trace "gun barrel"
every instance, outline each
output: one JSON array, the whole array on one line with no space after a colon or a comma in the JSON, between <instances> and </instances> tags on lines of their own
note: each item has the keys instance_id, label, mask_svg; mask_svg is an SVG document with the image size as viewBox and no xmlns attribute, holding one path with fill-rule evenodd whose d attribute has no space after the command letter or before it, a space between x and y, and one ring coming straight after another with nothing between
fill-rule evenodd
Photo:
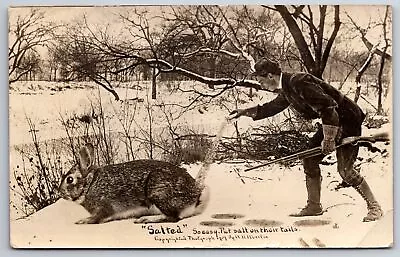
<instances>
[{"instance_id":1,"label":"gun barrel","mask_svg":"<svg viewBox=\"0 0 400 257\"><path fill-rule=\"evenodd\" d=\"M322 153L322 147L316 147L310 149L293 154L280 158L249 168L248 168L243 171L248 171L266 166L271 164L288 161L299 159L303 159L313 157L318 155ZM380 133L369 136L355 136L343 138L340 144L335 147L338 148L344 145L351 144L356 144L361 141L367 141L373 143L378 141L382 141L384 142L389 141L389 136L387 132L382 132L384 133Z\"/></svg>"},{"instance_id":2,"label":"gun barrel","mask_svg":"<svg viewBox=\"0 0 400 257\"><path fill-rule=\"evenodd\" d=\"M272 164L280 162L282 162L294 160L308 158L321 154L322 150L322 148L320 147L316 147L304 151L287 156L270 161L266 163L262 164L249 168L248 168L243 171L248 171L266 166Z\"/></svg>"}]
</instances>

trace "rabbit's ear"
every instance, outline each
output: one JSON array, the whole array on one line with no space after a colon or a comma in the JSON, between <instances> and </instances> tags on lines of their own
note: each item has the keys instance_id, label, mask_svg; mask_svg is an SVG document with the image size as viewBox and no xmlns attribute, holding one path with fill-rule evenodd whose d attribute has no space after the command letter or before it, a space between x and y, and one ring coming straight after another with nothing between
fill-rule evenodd
<instances>
[{"instance_id":1,"label":"rabbit's ear","mask_svg":"<svg viewBox=\"0 0 400 257\"><path fill-rule=\"evenodd\" d=\"M94 163L95 158L94 157L94 147L91 143L87 143L85 146L88 150L90 158L91 163L90 161L89 166L93 165Z\"/></svg>"},{"instance_id":2,"label":"rabbit's ear","mask_svg":"<svg viewBox=\"0 0 400 257\"><path fill-rule=\"evenodd\" d=\"M93 145L89 144L86 144L85 146L81 148L79 152L80 158L80 164L81 168L85 171L87 171L89 167L93 164L94 160L94 149Z\"/></svg>"}]
</instances>

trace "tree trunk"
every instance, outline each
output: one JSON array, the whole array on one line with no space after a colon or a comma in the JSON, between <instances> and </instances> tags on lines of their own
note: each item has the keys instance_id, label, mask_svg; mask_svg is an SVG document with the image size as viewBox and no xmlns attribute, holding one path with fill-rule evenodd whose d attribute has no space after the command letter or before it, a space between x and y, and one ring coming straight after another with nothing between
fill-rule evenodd
<instances>
[{"instance_id":1,"label":"tree trunk","mask_svg":"<svg viewBox=\"0 0 400 257\"><path fill-rule=\"evenodd\" d=\"M382 99L383 89L382 78L384 69L387 50L389 46L388 38L387 37L387 27L386 29L388 15L389 11L389 6L386 6L384 21L382 25L383 27L383 34L385 42L385 46L383 50L383 52L381 56L380 67L378 75L378 108L377 113L381 115L382 113L383 115Z\"/></svg>"},{"instance_id":2,"label":"tree trunk","mask_svg":"<svg viewBox=\"0 0 400 257\"><path fill-rule=\"evenodd\" d=\"M380 65L380 67L378 75L378 107L377 114L379 115L383 114L382 102L383 86L382 81L382 77L385 63L385 59L386 47L383 52L384 53L381 58Z\"/></svg>"},{"instance_id":3,"label":"tree trunk","mask_svg":"<svg viewBox=\"0 0 400 257\"><path fill-rule=\"evenodd\" d=\"M369 66L372 60L374 55L374 51L371 51L369 54L362 67L358 70L355 81L357 86L354 99L354 102L358 103L357 102L360 96L361 90L361 78L364 73Z\"/></svg>"},{"instance_id":4,"label":"tree trunk","mask_svg":"<svg viewBox=\"0 0 400 257\"><path fill-rule=\"evenodd\" d=\"M310 17L310 21L308 25L310 29L310 35L315 57L315 59L311 52L311 47L307 42L303 33L293 16L284 5L275 5L275 9L279 12L290 32L299 51L302 60L308 72L313 75L321 79L327 63L331 49L340 27L341 23L339 15L339 5L334 5L334 27L332 32L324 47L324 32L327 6L323 5L319 7L319 14L320 18L318 28L313 24L311 9L309 7Z\"/></svg>"},{"instance_id":5,"label":"tree trunk","mask_svg":"<svg viewBox=\"0 0 400 257\"><path fill-rule=\"evenodd\" d=\"M286 24L293 38L298 49L302 59L308 71L312 74L314 74L314 66L315 62L313 57L310 51L307 43L298 25L291 15L287 8L283 5L275 5L276 10L278 11Z\"/></svg>"},{"instance_id":6,"label":"tree trunk","mask_svg":"<svg viewBox=\"0 0 400 257\"><path fill-rule=\"evenodd\" d=\"M157 76L156 72L157 74L156 68L151 69L153 70L152 75L152 99L156 99L157 94L157 90L156 81Z\"/></svg>"}]
</instances>

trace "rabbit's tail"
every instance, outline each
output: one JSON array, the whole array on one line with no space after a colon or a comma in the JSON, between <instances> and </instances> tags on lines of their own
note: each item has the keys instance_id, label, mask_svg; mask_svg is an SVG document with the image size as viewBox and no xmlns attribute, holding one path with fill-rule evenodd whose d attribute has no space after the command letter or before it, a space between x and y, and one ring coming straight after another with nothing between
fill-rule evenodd
<instances>
[{"instance_id":1,"label":"rabbit's tail","mask_svg":"<svg viewBox=\"0 0 400 257\"><path fill-rule=\"evenodd\" d=\"M208 150L205 157L204 162L197 175L195 179L197 188L201 191L202 191L206 188L205 181L206 177L210 168L210 166L214 161L216 156L216 152L219 142L226 127L230 122L230 119L226 118L225 118L223 122L221 124L215 139L213 141L211 146Z\"/></svg>"}]
</instances>

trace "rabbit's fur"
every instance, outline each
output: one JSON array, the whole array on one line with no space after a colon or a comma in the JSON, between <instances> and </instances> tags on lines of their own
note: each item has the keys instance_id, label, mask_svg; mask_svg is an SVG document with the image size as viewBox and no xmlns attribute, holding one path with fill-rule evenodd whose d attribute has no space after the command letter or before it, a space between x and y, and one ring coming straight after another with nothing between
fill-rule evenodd
<instances>
[{"instance_id":1,"label":"rabbit's fur","mask_svg":"<svg viewBox=\"0 0 400 257\"><path fill-rule=\"evenodd\" d=\"M166 162L151 160L137 160L119 164L95 167L93 163L94 148L90 143L80 149L80 164L74 166L63 176L60 187L60 192L63 198L77 202L90 212L91 216L76 223L82 224L91 223L102 223L114 220L128 218L136 218L135 222L139 223L160 222L175 222L184 218L200 214L206 207L208 200L208 190L206 186L198 184L195 179L188 174L185 169L179 167Z\"/></svg>"}]
</instances>

